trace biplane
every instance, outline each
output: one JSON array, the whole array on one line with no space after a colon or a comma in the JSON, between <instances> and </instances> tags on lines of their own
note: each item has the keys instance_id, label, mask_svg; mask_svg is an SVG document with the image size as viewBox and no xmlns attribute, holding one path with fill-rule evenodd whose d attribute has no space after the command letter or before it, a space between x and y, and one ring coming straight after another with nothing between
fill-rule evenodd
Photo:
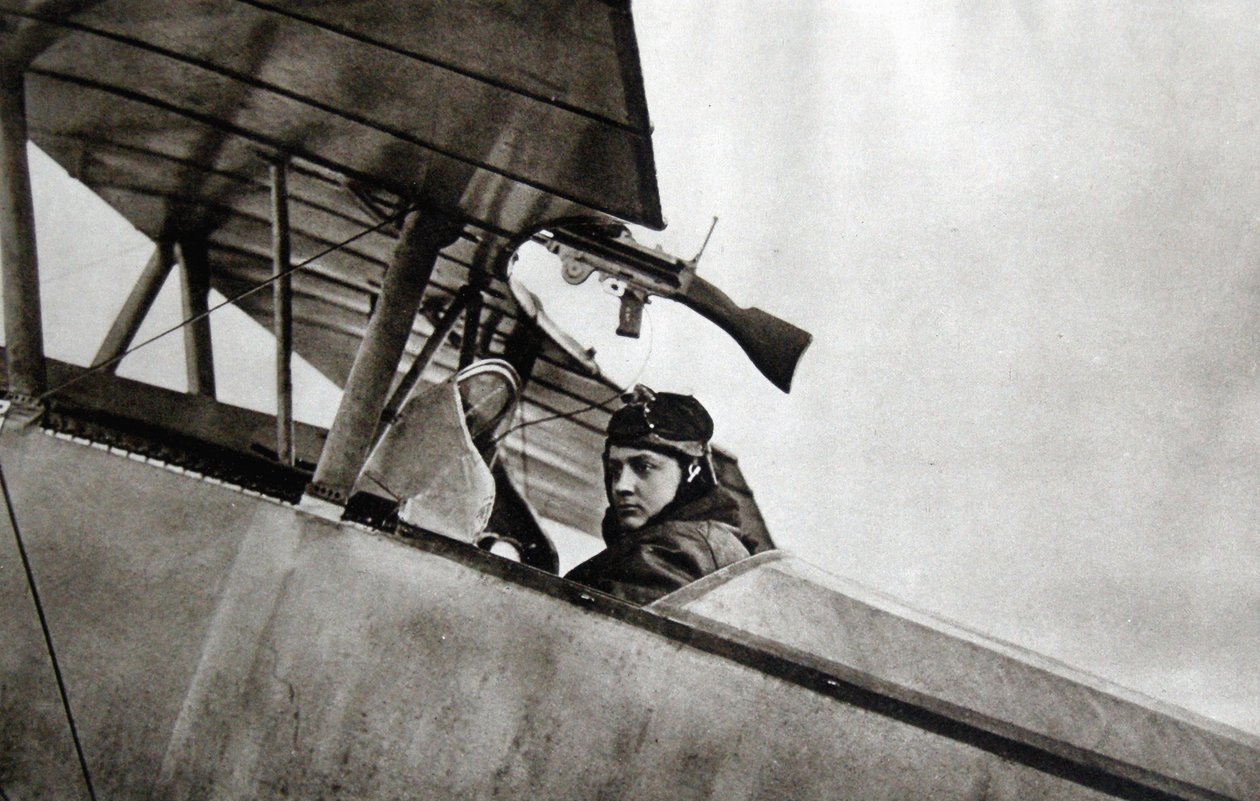
<instances>
[{"instance_id":1,"label":"biplane","mask_svg":"<svg viewBox=\"0 0 1260 801\"><path fill-rule=\"evenodd\" d=\"M0 546L0 790L4 799L477 798L725 798L1249 799L1260 793L1260 743L1255 738L906 607L776 550L733 454L718 454L718 471L764 549L643 609L561 579L553 526L596 532L601 511L600 436L620 387L512 274L512 256L533 241L565 255L566 279L598 273L622 295L619 328L632 335L647 296L674 298L728 331L770 381L786 390L809 335L754 309L741 309L695 274L695 263L638 245L624 225L664 226L630 3L613 0L382 3L377 0L3 0L0 4L0 143L6 398L0 468L10 530ZM45 356L27 150L29 140L153 241L154 251L88 366ZM212 289L271 331L257 346L275 351L276 414L238 408L216 400ZM179 271L187 393L117 376L161 287ZM293 420L291 366L296 353L344 391L328 430ZM431 468L457 456L480 479L430 481ZM531 428L510 430L513 408Z\"/></svg>"}]
</instances>

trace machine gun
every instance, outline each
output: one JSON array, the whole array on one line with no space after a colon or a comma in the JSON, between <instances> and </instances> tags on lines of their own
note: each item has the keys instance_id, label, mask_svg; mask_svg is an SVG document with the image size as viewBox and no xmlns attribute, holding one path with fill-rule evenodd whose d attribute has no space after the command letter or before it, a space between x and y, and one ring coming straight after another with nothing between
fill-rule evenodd
<instances>
[{"instance_id":1,"label":"machine gun","mask_svg":"<svg viewBox=\"0 0 1260 801\"><path fill-rule=\"evenodd\" d=\"M617 334L629 337L639 337L643 308L652 295L670 298L694 310L729 334L744 351L755 367L781 391L788 393L798 360L813 339L811 334L758 308L744 308L737 305L721 290L696 274L699 256L686 260L636 242L622 226L583 226L556 229L535 238L561 259L564 279L572 284L581 284L594 272L599 272L607 288L622 299Z\"/></svg>"}]
</instances>

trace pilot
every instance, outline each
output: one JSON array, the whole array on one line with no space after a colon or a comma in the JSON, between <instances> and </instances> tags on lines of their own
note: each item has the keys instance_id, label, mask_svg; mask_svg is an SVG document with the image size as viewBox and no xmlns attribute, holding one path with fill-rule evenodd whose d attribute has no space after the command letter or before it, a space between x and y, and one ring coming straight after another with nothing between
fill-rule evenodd
<instances>
[{"instance_id":1,"label":"pilot","mask_svg":"<svg viewBox=\"0 0 1260 801\"><path fill-rule=\"evenodd\" d=\"M625 397L626 405L615 412L609 421L603 461L605 488L609 504L601 526L606 549L570 571L565 577L635 604L647 604L693 581L750 555L749 549L741 542L739 510L736 500L717 484L709 447L714 422L702 405L692 396L654 392L641 385Z\"/></svg>"}]
</instances>

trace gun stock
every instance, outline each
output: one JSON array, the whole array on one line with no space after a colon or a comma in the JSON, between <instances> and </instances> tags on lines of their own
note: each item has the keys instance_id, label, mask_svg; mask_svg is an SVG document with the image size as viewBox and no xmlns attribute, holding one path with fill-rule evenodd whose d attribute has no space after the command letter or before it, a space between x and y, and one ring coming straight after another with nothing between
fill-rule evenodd
<instances>
[{"instance_id":1,"label":"gun stock","mask_svg":"<svg viewBox=\"0 0 1260 801\"><path fill-rule=\"evenodd\" d=\"M627 232L615 237L592 231L558 229L538 240L562 259L565 280L574 284L582 283L594 270L627 283L622 300L618 334L638 337L639 319L648 294L670 298L687 306L720 327L737 342L760 372L783 392L788 393L798 361L812 340L811 334L760 309L740 307L718 288L695 274L696 264L635 242Z\"/></svg>"},{"instance_id":2,"label":"gun stock","mask_svg":"<svg viewBox=\"0 0 1260 801\"><path fill-rule=\"evenodd\" d=\"M672 295L673 299L687 306L715 324L731 336L744 351L756 368L782 392L789 392L797 363L813 339L811 334L758 308L746 308L738 306L719 288L698 276L692 276L685 291Z\"/></svg>"}]
</instances>

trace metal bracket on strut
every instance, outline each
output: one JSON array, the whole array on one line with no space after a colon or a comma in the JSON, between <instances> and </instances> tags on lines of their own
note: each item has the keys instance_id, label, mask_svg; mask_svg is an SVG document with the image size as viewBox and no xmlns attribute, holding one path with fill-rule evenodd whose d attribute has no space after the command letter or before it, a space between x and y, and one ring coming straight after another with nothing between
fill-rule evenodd
<instances>
[{"instance_id":1,"label":"metal bracket on strut","mask_svg":"<svg viewBox=\"0 0 1260 801\"><path fill-rule=\"evenodd\" d=\"M14 393L5 398L0 400L0 425L9 430L23 430L40 419L45 411L44 404L36 398Z\"/></svg>"},{"instance_id":2,"label":"metal bracket on strut","mask_svg":"<svg viewBox=\"0 0 1260 801\"><path fill-rule=\"evenodd\" d=\"M298 505L298 509L312 515L336 522L342 519L348 498L344 493L338 492L315 482L310 482L307 486L303 495Z\"/></svg>"}]
</instances>

